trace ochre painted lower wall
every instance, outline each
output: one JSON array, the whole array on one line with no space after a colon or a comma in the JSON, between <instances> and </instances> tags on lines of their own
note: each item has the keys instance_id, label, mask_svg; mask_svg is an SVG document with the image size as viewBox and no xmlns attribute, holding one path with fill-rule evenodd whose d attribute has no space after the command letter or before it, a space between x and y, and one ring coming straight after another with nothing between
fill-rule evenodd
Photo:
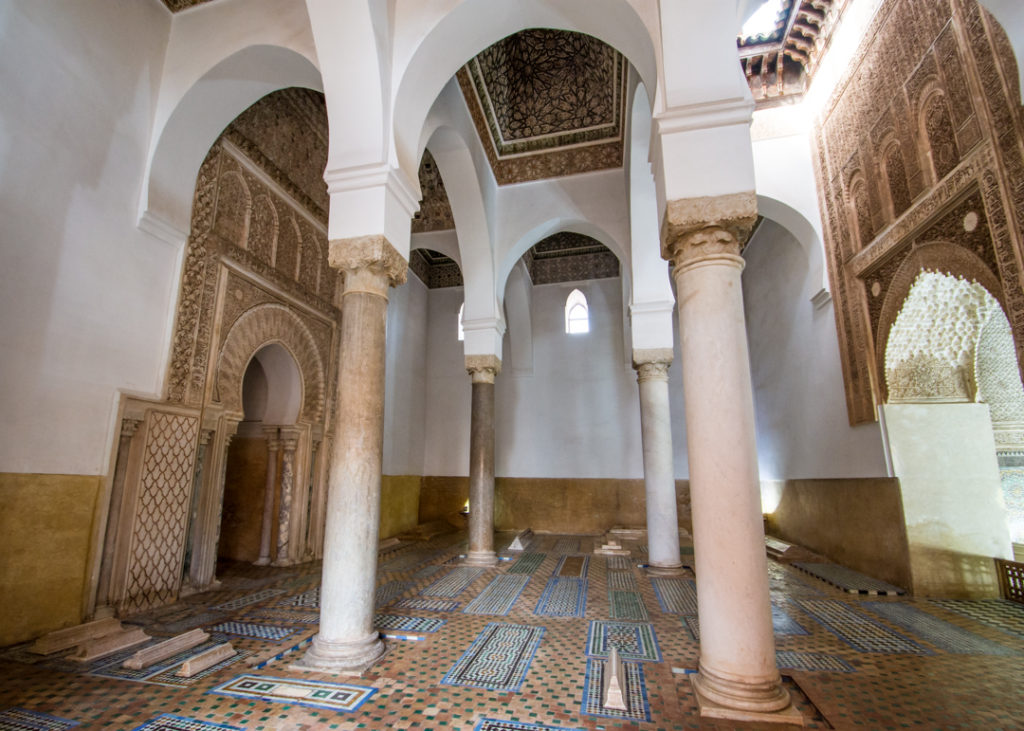
<instances>
[{"instance_id":1,"label":"ochre painted lower wall","mask_svg":"<svg viewBox=\"0 0 1024 731\"><path fill-rule=\"evenodd\" d=\"M80 623L94 517L102 480L99 476L73 475L47 475L0 473L0 633L0 647L31 639L47 632Z\"/></svg>"},{"instance_id":2,"label":"ochre painted lower wall","mask_svg":"<svg viewBox=\"0 0 1024 731\"><path fill-rule=\"evenodd\" d=\"M518 530L529 528L541 532L599 534L617 526L642 527L646 525L644 482L638 479L507 478L498 477L495 486L495 527L499 530ZM420 498L420 523L444 518L460 511L468 498L468 477L423 477ZM677 505L680 525L687 529L691 526L688 481L677 481Z\"/></svg>"},{"instance_id":3,"label":"ochre painted lower wall","mask_svg":"<svg viewBox=\"0 0 1024 731\"><path fill-rule=\"evenodd\" d=\"M851 478L777 481L765 482L764 488L781 496L777 506L768 516L768 531L773 535L821 554L837 563L904 588L911 587L910 558L899 481L893 478Z\"/></svg>"},{"instance_id":4,"label":"ochre painted lower wall","mask_svg":"<svg viewBox=\"0 0 1024 731\"><path fill-rule=\"evenodd\" d=\"M418 523L418 518L422 478L418 476L395 476L383 475L382 482L380 528L380 538L384 539L414 529Z\"/></svg>"}]
</instances>

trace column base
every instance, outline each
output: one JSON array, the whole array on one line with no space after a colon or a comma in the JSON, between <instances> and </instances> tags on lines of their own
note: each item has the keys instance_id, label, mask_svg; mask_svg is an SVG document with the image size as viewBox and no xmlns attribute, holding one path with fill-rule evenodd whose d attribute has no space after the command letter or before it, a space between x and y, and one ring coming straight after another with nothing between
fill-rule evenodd
<instances>
[{"instance_id":1,"label":"column base","mask_svg":"<svg viewBox=\"0 0 1024 731\"><path fill-rule=\"evenodd\" d=\"M271 565L278 567L286 567L291 566L296 563L290 559L286 558L286 559L275 560Z\"/></svg>"},{"instance_id":2,"label":"column base","mask_svg":"<svg viewBox=\"0 0 1024 731\"><path fill-rule=\"evenodd\" d=\"M805 722L801 713L793 706L788 692L777 682L743 682L712 675L702 667L697 674L689 675L702 717L758 722L779 723L803 726Z\"/></svg>"},{"instance_id":3,"label":"column base","mask_svg":"<svg viewBox=\"0 0 1024 731\"><path fill-rule=\"evenodd\" d=\"M685 567L680 563L675 565L659 565L649 564L645 570L647 574L654 576L663 576L668 577L684 575L687 571Z\"/></svg>"},{"instance_id":4,"label":"column base","mask_svg":"<svg viewBox=\"0 0 1024 731\"><path fill-rule=\"evenodd\" d=\"M373 632L365 638L349 642L324 640L319 634L314 637L310 648L302 658L291 664L288 668L300 671L318 671L359 675L373 665L383 656L386 648L378 633Z\"/></svg>"},{"instance_id":5,"label":"column base","mask_svg":"<svg viewBox=\"0 0 1024 731\"><path fill-rule=\"evenodd\" d=\"M259 566L267 566L271 564L271 561L269 557L259 557L252 565Z\"/></svg>"},{"instance_id":6,"label":"column base","mask_svg":"<svg viewBox=\"0 0 1024 731\"><path fill-rule=\"evenodd\" d=\"M461 564L466 566L489 567L494 567L500 562L494 551L469 551L466 557L462 560Z\"/></svg>"}]
</instances>

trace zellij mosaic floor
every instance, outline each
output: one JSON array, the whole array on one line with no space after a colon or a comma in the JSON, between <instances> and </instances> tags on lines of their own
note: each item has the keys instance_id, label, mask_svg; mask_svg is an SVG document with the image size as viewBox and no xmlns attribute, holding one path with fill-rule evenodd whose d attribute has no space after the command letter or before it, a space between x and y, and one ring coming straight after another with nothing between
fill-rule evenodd
<instances>
[{"instance_id":1,"label":"zellij mosaic floor","mask_svg":"<svg viewBox=\"0 0 1024 731\"><path fill-rule=\"evenodd\" d=\"M687 674L697 667L700 637L695 578L689 569L678 578L651 577L641 568L647 553L630 541L631 556L594 556L592 537L537 535L524 553L506 553L496 569L459 567L466 535L454 533L423 541L404 541L383 551L379 561L376 628L386 640L386 656L359 677L296 671L289 666L309 645L318 623L320 564L281 568L226 564L219 567L220 588L124 621L144 628L155 642L199 627L211 634L206 647L229 641L239 653L186 680L176 674L192 649L137 671L121 666L137 648L83 664L69 659L70 651L44 657L29 653L28 644L0 649L0 730L112 729L180 731L215 729L432 729L483 731L787 728L701 719ZM796 567L768 561L778 666L808 729L1024 729L1024 607L1000 600L932 600L849 593ZM604 709L599 695L610 647L618 647L626 678L627 711ZM497 536L496 546L507 546L512 536Z\"/></svg>"}]
</instances>

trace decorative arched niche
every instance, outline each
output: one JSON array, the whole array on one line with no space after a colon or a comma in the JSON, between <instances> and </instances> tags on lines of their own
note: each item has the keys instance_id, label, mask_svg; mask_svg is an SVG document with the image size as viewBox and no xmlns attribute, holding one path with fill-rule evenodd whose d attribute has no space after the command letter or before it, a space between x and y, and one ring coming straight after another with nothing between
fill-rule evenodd
<instances>
[{"instance_id":1,"label":"decorative arched niche","mask_svg":"<svg viewBox=\"0 0 1024 731\"><path fill-rule=\"evenodd\" d=\"M234 323L228 333L218 357L213 400L220 403L226 411L240 420L243 416L243 381L245 372L252 358L265 350L266 346L275 344L284 349L298 367L302 384L298 420L314 424L323 420L326 389L324 368L313 337L301 319L285 307L274 304L263 304L248 310ZM260 360L266 370L268 365Z\"/></svg>"},{"instance_id":2,"label":"decorative arched niche","mask_svg":"<svg viewBox=\"0 0 1024 731\"><path fill-rule=\"evenodd\" d=\"M928 272L946 275L979 285L1005 310L1005 303L1002 289L999 279L976 254L964 248L948 242L934 242L916 247L907 257L895 274L888 288L880 311L875 342L875 356L879 376L878 383L880 402L889 402L891 397L887 374L887 353L894 325L920 275L924 272ZM967 398L969 392L953 389L963 398ZM902 391L898 399L907 400L907 394ZM901 378L910 376L904 368ZM973 385L969 394L973 401Z\"/></svg>"}]
</instances>

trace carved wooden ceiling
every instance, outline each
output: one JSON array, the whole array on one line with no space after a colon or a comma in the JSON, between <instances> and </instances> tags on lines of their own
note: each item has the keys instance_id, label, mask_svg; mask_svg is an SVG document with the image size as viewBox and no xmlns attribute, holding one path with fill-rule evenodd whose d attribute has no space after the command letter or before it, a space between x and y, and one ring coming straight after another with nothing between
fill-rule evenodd
<instances>
[{"instance_id":1,"label":"carved wooden ceiling","mask_svg":"<svg viewBox=\"0 0 1024 731\"><path fill-rule=\"evenodd\" d=\"M759 107L770 106L784 101L797 99L806 91L828 46L832 32L850 0L784 0L773 31L757 36L737 39L742 66L753 96Z\"/></svg>"},{"instance_id":2,"label":"carved wooden ceiling","mask_svg":"<svg viewBox=\"0 0 1024 731\"><path fill-rule=\"evenodd\" d=\"M163 0L164 4L173 12L177 12L209 1L211 0Z\"/></svg>"},{"instance_id":3,"label":"carved wooden ceiling","mask_svg":"<svg viewBox=\"0 0 1024 731\"><path fill-rule=\"evenodd\" d=\"M548 29L530 29L511 35L487 48L458 71L457 78L498 183L509 184L622 166L627 64L624 58L608 45L588 35Z\"/></svg>"},{"instance_id":4,"label":"carved wooden ceiling","mask_svg":"<svg viewBox=\"0 0 1024 731\"><path fill-rule=\"evenodd\" d=\"M534 245L523 257L530 275L531 281L535 285L618 277L620 273L619 261L614 253L598 241L585 235L566 231L551 235Z\"/></svg>"},{"instance_id":5,"label":"carved wooden ceiling","mask_svg":"<svg viewBox=\"0 0 1024 731\"><path fill-rule=\"evenodd\" d=\"M418 175L422 196L419 210L414 216L412 223L412 233L420 233L447 230L455 228L453 215L441 175L429 150L425 150L419 169Z\"/></svg>"}]
</instances>

